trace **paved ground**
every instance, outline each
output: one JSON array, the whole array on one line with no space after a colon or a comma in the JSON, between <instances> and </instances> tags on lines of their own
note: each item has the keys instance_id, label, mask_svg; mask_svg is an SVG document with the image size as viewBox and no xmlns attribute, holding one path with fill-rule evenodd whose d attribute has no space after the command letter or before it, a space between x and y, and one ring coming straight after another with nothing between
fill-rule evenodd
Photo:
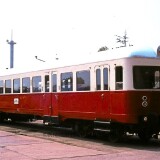
<instances>
[{"instance_id":1,"label":"paved ground","mask_svg":"<svg viewBox=\"0 0 160 160\"><path fill-rule=\"evenodd\" d=\"M19 135L15 135L15 134L3 131L0 131L0 159L3 160L38 160L61 159L67 159L74 158L87 157L87 159L91 159L88 157L99 156L100 156L104 154L103 152L90 149L88 149L80 147L68 145L47 140Z\"/></svg>"},{"instance_id":2,"label":"paved ground","mask_svg":"<svg viewBox=\"0 0 160 160\"><path fill-rule=\"evenodd\" d=\"M106 145L107 150L105 151L101 151L97 149L89 149L85 147L81 147L71 144L73 145L66 144L38 138L25 136L0 130L0 160L56 160L54 159L61 160L111 160L109 159L116 160L122 160L120 159L126 160L130 159L131 160L139 159L143 160L149 160L160 159L160 147L158 146L152 150L151 147L149 150L141 149L134 149L123 147L108 146Z\"/></svg>"},{"instance_id":3,"label":"paved ground","mask_svg":"<svg viewBox=\"0 0 160 160\"><path fill-rule=\"evenodd\" d=\"M0 131L0 159L3 160L38 160L61 159L69 159L73 158L78 159L83 158L88 159L92 159L89 157L95 157L95 159L100 159L96 156L101 156L105 154L103 152L90 149L88 149L80 147L68 145L47 140L20 135L16 135L16 134L3 131Z\"/></svg>"}]
</instances>

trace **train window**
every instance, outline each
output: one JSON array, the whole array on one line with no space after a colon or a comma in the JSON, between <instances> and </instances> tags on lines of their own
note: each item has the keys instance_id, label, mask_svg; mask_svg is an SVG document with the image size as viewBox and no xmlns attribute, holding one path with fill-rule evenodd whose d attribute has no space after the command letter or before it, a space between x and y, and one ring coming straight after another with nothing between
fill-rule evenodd
<instances>
[{"instance_id":1,"label":"train window","mask_svg":"<svg viewBox=\"0 0 160 160\"><path fill-rule=\"evenodd\" d=\"M90 71L88 70L84 71L80 71L76 73L76 83L77 81L76 85L77 91L85 91L90 90Z\"/></svg>"},{"instance_id":2,"label":"train window","mask_svg":"<svg viewBox=\"0 0 160 160\"><path fill-rule=\"evenodd\" d=\"M134 66L133 69L133 76L134 88L137 89L160 89L160 67L152 66Z\"/></svg>"},{"instance_id":3,"label":"train window","mask_svg":"<svg viewBox=\"0 0 160 160\"><path fill-rule=\"evenodd\" d=\"M20 93L20 79L14 79L13 82L13 93Z\"/></svg>"},{"instance_id":4,"label":"train window","mask_svg":"<svg viewBox=\"0 0 160 160\"><path fill-rule=\"evenodd\" d=\"M49 75L45 75L45 92L49 92Z\"/></svg>"},{"instance_id":5,"label":"train window","mask_svg":"<svg viewBox=\"0 0 160 160\"><path fill-rule=\"evenodd\" d=\"M155 76L154 74L155 79L154 77L155 81L154 84L154 88L158 88L159 90L160 86L160 71L155 71Z\"/></svg>"},{"instance_id":6,"label":"train window","mask_svg":"<svg viewBox=\"0 0 160 160\"><path fill-rule=\"evenodd\" d=\"M57 75L56 74L52 74L52 92L57 92Z\"/></svg>"},{"instance_id":7,"label":"train window","mask_svg":"<svg viewBox=\"0 0 160 160\"><path fill-rule=\"evenodd\" d=\"M9 79L10 80L5 80L5 93L11 93L11 80Z\"/></svg>"},{"instance_id":8,"label":"train window","mask_svg":"<svg viewBox=\"0 0 160 160\"><path fill-rule=\"evenodd\" d=\"M42 88L41 84L42 86L41 77L42 76L34 76L32 79L32 88L33 86L32 91L35 92L41 92Z\"/></svg>"},{"instance_id":9,"label":"train window","mask_svg":"<svg viewBox=\"0 0 160 160\"><path fill-rule=\"evenodd\" d=\"M104 86L104 90L108 90L108 68L104 68L103 71L103 86L104 84L103 88Z\"/></svg>"},{"instance_id":10,"label":"train window","mask_svg":"<svg viewBox=\"0 0 160 160\"><path fill-rule=\"evenodd\" d=\"M116 84L116 90L124 89L123 88L123 70L122 66L118 66L115 68L115 72Z\"/></svg>"},{"instance_id":11,"label":"train window","mask_svg":"<svg viewBox=\"0 0 160 160\"><path fill-rule=\"evenodd\" d=\"M96 71L96 90L101 90L101 71L102 70L98 69Z\"/></svg>"},{"instance_id":12,"label":"train window","mask_svg":"<svg viewBox=\"0 0 160 160\"><path fill-rule=\"evenodd\" d=\"M0 94L3 94L3 80L0 80Z\"/></svg>"},{"instance_id":13,"label":"train window","mask_svg":"<svg viewBox=\"0 0 160 160\"><path fill-rule=\"evenodd\" d=\"M67 72L65 73L61 73L61 91L72 91L73 89L73 73L71 72Z\"/></svg>"},{"instance_id":14,"label":"train window","mask_svg":"<svg viewBox=\"0 0 160 160\"><path fill-rule=\"evenodd\" d=\"M24 77L26 78L22 78L22 91L23 93L27 93L30 92L30 78L28 77Z\"/></svg>"}]
</instances>

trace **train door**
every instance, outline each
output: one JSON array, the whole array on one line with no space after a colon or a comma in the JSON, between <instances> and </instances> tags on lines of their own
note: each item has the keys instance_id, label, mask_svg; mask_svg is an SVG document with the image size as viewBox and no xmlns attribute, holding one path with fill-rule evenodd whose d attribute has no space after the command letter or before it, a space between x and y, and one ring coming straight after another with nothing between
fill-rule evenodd
<instances>
[{"instance_id":1,"label":"train door","mask_svg":"<svg viewBox=\"0 0 160 160\"><path fill-rule=\"evenodd\" d=\"M96 89L97 99L98 97L97 101L96 116L97 120L105 120L105 118L109 116L110 97L109 91L110 85L109 86L110 69L109 65L102 65L100 66L96 66L95 69L96 85Z\"/></svg>"},{"instance_id":2,"label":"train door","mask_svg":"<svg viewBox=\"0 0 160 160\"><path fill-rule=\"evenodd\" d=\"M58 90L57 81L57 72L53 71L51 75L51 85L52 99L51 98L52 110L51 115L53 119L53 121L56 121L58 117L58 97L57 88Z\"/></svg>"},{"instance_id":3,"label":"train door","mask_svg":"<svg viewBox=\"0 0 160 160\"><path fill-rule=\"evenodd\" d=\"M51 80L49 73L45 73L43 77L44 77L43 80L44 80L43 83L43 103L42 101L43 105L42 103L44 110L44 115L46 116L50 116L51 114L52 107L51 104L51 100L50 85L50 78Z\"/></svg>"},{"instance_id":4,"label":"train door","mask_svg":"<svg viewBox=\"0 0 160 160\"><path fill-rule=\"evenodd\" d=\"M44 77L44 82L45 86L44 91L45 92L44 95L45 108L44 123L49 122L47 123L58 124L58 103L57 86L57 73L53 71L50 75L46 74Z\"/></svg>"}]
</instances>

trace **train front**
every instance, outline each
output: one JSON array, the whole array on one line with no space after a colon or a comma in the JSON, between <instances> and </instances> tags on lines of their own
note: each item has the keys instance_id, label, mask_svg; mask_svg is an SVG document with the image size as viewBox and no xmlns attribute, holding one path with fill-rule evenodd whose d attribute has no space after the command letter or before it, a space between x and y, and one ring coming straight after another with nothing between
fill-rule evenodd
<instances>
[{"instance_id":1,"label":"train front","mask_svg":"<svg viewBox=\"0 0 160 160\"><path fill-rule=\"evenodd\" d=\"M160 59L157 55L156 57L142 57L138 58L138 57L134 58L128 63L130 67L130 73L132 76L127 77L128 81L130 80L128 87L132 85L132 89L127 91L126 92L125 96L126 102L126 111L128 118L128 122L134 124L129 126L128 130L129 129L134 132L138 134L139 138L145 141L150 139L152 137L157 137L158 139L158 135L160 131Z\"/></svg>"}]
</instances>

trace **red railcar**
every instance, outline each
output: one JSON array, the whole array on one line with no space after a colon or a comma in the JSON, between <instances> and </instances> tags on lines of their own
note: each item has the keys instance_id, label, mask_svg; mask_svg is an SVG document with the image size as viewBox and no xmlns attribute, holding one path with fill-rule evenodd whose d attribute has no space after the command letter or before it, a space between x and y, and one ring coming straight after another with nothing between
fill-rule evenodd
<instances>
[{"instance_id":1,"label":"red railcar","mask_svg":"<svg viewBox=\"0 0 160 160\"><path fill-rule=\"evenodd\" d=\"M2 120L10 118L14 121L22 121L31 120L35 118L44 120L44 122L61 126L70 126L82 136L89 134L95 131L110 132L110 139L115 140L119 139L124 133L137 133L142 140L147 140L154 136L156 137L159 133L160 129L160 59L152 49L148 48L137 50L132 50L132 47L128 49L124 48L115 50L116 52L111 54L107 51L99 54L96 61L74 65L69 65L34 71L14 73L14 69L1 73L0 80L0 119Z\"/></svg>"}]
</instances>

